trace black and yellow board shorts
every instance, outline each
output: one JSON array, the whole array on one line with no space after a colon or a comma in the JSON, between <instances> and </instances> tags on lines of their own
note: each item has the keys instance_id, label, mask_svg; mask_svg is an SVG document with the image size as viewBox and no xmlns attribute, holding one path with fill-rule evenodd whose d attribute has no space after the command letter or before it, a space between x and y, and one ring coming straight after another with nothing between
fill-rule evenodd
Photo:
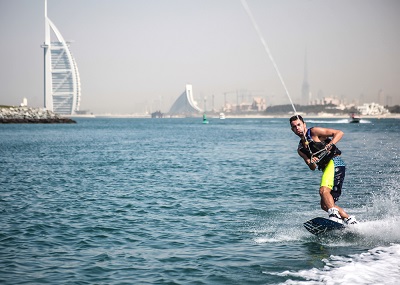
<instances>
[{"instance_id":1,"label":"black and yellow board shorts","mask_svg":"<svg viewBox=\"0 0 400 285\"><path fill-rule=\"evenodd\" d=\"M340 156L335 156L337 157L332 158L327 165L323 171L320 187L324 186L331 189L331 194L333 197L335 202L338 201L341 194L342 187L345 176L345 164Z\"/></svg>"}]
</instances>

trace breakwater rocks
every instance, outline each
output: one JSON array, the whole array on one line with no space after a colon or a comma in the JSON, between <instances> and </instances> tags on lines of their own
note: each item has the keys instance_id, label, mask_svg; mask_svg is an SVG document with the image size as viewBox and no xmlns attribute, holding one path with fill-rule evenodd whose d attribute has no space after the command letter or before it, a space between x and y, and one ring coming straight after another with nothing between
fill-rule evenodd
<instances>
[{"instance_id":1,"label":"breakwater rocks","mask_svg":"<svg viewBox=\"0 0 400 285\"><path fill-rule=\"evenodd\" d=\"M20 107L0 107L0 123L51 123L75 123L77 122L69 118L63 117L51 111L36 108Z\"/></svg>"}]
</instances>

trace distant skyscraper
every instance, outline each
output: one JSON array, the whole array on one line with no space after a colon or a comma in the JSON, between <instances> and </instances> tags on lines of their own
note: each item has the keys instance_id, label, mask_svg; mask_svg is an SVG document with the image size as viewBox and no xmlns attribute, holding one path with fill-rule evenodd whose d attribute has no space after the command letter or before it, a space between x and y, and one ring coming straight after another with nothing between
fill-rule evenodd
<instances>
[{"instance_id":1,"label":"distant skyscraper","mask_svg":"<svg viewBox=\"0 0 400 285\"><path fill-rule=\"evenodd\" d=\"M385 98L386 97L384 92L381 88L378 93L378 104L382 105L383 106L384 106L386 102L384 101L386 101Z\"/></svg>"},{"instance_id":2,"label":"distant skyscraper","mask_svg":"<svg viewBox=\"0 0 400 285\"><path fill-rule=\"evenodd\" d=\"M44 107L48 110L54 111L56 113L66 115L71 115L79 111L81 92L80 79L78 69L74 57L73 57L69 48L69 42L66 42L57 28L47 16L47 0L45 0L45 41L42 46L44 50ZM51 30L55 35L58 41L51 41Z\"/></svg>"},{"instance_id":3,"label":"distant skyscraper","mask_svg":"<svg viewBox=\"0 0 400 285\"><path fill-rule=\"evenodd\" d=\"M301 104L304 105L309 105L310 99L310 90L308 82L308 78L307 61L307 50L305 54L304 71L304 76L301 93L301 100L302 100Z\"/></svg>"},{"instance_id":4,"label":"distant skyscraper","mask_svg":"<svg viewBox=\"0 0 400 285\"><path fill-rule=\"evenodd\" d=\"M388 95L386 97L386 104L384 105L388 106L392 106L392 96Z\"/></svg>"}]
</instances>

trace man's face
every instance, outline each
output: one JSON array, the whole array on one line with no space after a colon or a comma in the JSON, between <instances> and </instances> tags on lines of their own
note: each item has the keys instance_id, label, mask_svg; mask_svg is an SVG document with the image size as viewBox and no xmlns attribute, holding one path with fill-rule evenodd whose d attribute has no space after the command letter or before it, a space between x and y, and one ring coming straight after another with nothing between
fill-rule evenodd
<instances>
[{"instance_id":1,"label":"man's face","mask_svg":"<svg viewBox=\"0 0 400 285\"><path fill-rule=\"evenodd\" d=\"M291 129L294 133L300 137L304 136L304 133L306 129L306 124L301 121L301 120L298 119L291 122Z\"/></svg>"}]
</instances>

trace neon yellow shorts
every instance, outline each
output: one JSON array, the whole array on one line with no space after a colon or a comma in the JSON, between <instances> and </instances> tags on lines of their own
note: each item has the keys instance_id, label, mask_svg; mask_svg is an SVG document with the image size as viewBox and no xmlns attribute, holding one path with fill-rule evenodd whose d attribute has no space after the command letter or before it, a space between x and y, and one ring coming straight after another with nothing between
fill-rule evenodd
<instances>
[{"instance_id":1,"label":"neon yellow shorts","mask_svg":"<svg viewBox=\"0 0 400 285\"><path fill-rule=\"evenodd\" d=\"M342 159L338 156L331 159L323 171L323 174L321 180L320 187L325 186L332 190L331 194L336 202L341 194L343 182L345 177L345 165Z\"/></svg>"}]
</instances>

